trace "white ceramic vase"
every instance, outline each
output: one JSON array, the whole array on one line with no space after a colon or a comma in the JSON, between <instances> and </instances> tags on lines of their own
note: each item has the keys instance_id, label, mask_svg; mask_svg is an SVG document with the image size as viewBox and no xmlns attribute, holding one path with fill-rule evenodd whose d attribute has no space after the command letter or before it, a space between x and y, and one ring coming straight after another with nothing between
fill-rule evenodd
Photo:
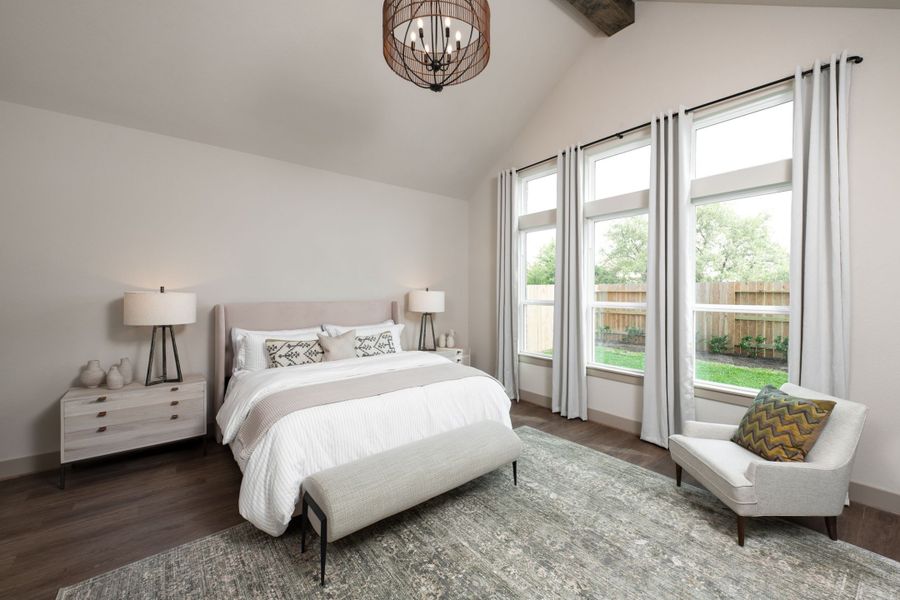
<instances>
[{"instance_id":1,"label":"white ceramic vase","mask_svg":"<svg viewBox=\"0 0 900 600\"><path fill-rule=\"evenodd\" d=\"M446 341L446 347L451 348L455 348L455 334L454 330L450 330L450 331L447 336Z\"/></svg>"},{"instance_id":2,"label":"white ceramic vase","mask_svg":"<svg viewBox=\"0 0 900 600\"><path fill-rule=\"evenodd\" d=\"M447 347L447 335L442 333L438 338L437 345L439 348L443 348Z\"/></svg>"},{"instance_id":3,"label":"white ceramic vase","mask_svg":"<svg viewBox=\"0 0 900 600\"><path fill-rule=\"evenodd\" d=\"M82 385L88 388L97 388L103 380L104 372L100 366L99 360L89 360L86 368L83 369L80 376L80 381Z\"/></svg>"},{"instance_id":4,"label":"white ceramic vase","mask_svg":"<svg viewBox=\"0 0 900 600\"><path fill-rule=\"evenodd\" d=\"M124 379L117 366L111 366L107 374L107 389L114 390L122 388L125 384L124 383Z\"/></svg>"},{"instance_id":5,"label":"white ceramic vase","mask_svg":"<svg viewBox=\"0 0 900 600\"><path fill-rule=\"evenodd\" d=\"M132 383L134 379L134 370L133 365L129 358L123 357L118 365L118 370L122 376L124 383L124 385L128 385Z\"/></svg>"}]
</instances>

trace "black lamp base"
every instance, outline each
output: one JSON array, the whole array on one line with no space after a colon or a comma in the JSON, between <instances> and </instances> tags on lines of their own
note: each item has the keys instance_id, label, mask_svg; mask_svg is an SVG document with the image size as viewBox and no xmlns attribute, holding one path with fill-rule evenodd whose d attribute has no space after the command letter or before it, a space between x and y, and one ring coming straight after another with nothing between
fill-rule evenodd
<instances>
[{"instance_id":1,"label":"black lamp base","mask_svg":"<svg viewBox=\"0 0 900 600\"><path fill-rule=\"evenodd\" d=\"M176 343L175 339L173 326L169 325L154 326L151 337L151 344L145 385L150 386L165 383L178 383L183 382L183 377ZM161 337L162 373L161 377L156 378L152 378L153 367L154 363L156 344L156 335L157 329L161 330ZM166 334L167 330L170 336L177 374L177 378L169 378L167 369Z\"/></svg>"},{"instance_id":2,"label":"black lamp base","mask_svg":"<svg viewBox=\"0 0 900 600\"><path fill-rule=\"evenodd\" d=\"M433 313L423 313L421 318L418 350L423 351L436 351L436 341L433 320ZM431 348L427 347L426 339L426 329L428 321L430 321L430 325L432 337L432 343Z\"/></svg>"}]
</instances>

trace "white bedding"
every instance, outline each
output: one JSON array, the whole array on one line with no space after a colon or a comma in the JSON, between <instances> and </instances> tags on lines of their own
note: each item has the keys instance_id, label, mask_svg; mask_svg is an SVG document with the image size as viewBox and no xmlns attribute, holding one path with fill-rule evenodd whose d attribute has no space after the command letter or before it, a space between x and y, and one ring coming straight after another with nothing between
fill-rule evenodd
<instances>
[{"instance_id":1,"label":"white bedding","mask_svg":"<svg viewBox=\"0 0 900 600\"><path fill-rule=\"evenodd\" d=\"M502 387L493 379L481 376L432 384L368 398L335 403L298 411L284 417L271 428L244 465L238 461L244 474L239 501L240 514L260 529L272 535L281 535L287 527L299 498L300 487L304 478L314 473L436 434L483 420L494 420L511 427L509 415L510 402ZM448 360L429 352L403 352L397 354L251 372L238 372L233 376L217 419L226 443L232 442L241 424L256 403L267 395L291 388L384 372L440 364Z\"/></svg>"}]
</instances>

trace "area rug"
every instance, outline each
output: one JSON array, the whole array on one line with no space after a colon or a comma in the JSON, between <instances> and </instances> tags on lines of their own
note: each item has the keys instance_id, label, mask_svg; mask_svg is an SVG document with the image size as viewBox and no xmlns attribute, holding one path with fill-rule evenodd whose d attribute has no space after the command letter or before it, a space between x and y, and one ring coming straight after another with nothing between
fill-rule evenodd
<instances>
[{"instance_id":1,"label":"area rug","mask_svg":"<svg viewBox=\"0 0 900 600\"><path fill-rule=\"evenodd\" d=\"M672 479L526 426L516 430L525 445L518 469L519 485L513 488L510 468L503 468L409 511L329 545L326 588L318 587L318 540L301 556L296 522L281 538L272 538L246 523L145 559L60 590L59 599L105 599L264 598L274 600L300 598L744 598L896 598L900 593L900 563L779 519L753 519L748 525L746 547L736 545L734 514L706 491L687 485L677 489Z\"/></svg>"}]
</instances>

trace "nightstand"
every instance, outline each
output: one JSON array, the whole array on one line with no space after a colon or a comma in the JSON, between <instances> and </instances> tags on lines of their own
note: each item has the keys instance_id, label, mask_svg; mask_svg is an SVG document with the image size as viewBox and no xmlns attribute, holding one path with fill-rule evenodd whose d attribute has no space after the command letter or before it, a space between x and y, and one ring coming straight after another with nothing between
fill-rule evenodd
<instances>
[{"instance_id":1,"label":"nightstand","mask_svg":"<svg viewBox=\"0 0 900 600\"><path fill-rule=\"evenodd\" d=\"M434 352L459 364L468 364L468 358L465 353L464 349L458 348L437 348Z\"/></svg>"},{"instance_id":2,"label":"nightstand","mask_svg":"<svg viewBox=\"0 0 900 600\"><path fill-rule=\"evenodd\" d=\"M141 383L134 383L117 390L102 388L71 388L60 401L60 424L61 438L59 487L64 490L67 465L78 461L201 436L205 439L207 431L207 410L206 381L202 375L185 376L183 382L145 386Z\"/></svg>"}]
</instances>

